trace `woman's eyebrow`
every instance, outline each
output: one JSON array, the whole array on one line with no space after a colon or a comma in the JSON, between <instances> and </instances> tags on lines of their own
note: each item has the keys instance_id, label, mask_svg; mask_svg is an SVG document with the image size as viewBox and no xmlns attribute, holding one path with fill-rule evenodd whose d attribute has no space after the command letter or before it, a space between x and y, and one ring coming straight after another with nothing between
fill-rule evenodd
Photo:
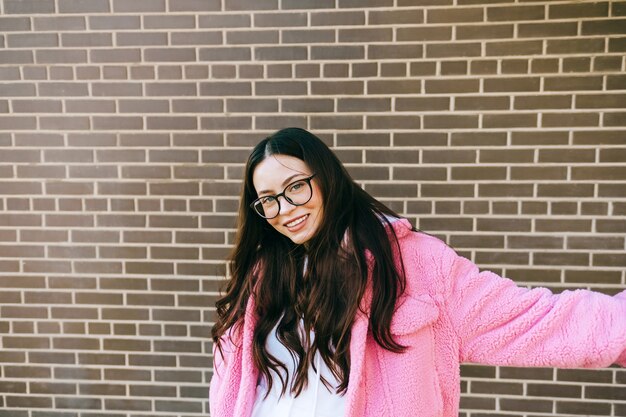
<instances>
[{"instance_id":1,"label":"woman's eyebrow","mask_svg":"<svg viewBox=\"0 0 626 417\"><path fill-rule=\"evenodd\" d=\"M282 187L284 187L296 177L302 175L307 175L303 173L297 173L285 179L283 183L282 182ZM257 191L257 195L271 193L271 190L263 190L258 192Z\"/></svg>"}]
</instances>

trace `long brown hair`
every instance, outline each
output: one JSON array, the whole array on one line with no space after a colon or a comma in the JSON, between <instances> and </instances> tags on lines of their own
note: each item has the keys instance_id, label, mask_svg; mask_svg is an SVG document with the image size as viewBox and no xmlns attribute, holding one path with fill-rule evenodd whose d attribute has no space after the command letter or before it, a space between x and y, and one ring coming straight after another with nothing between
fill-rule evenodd
<instances>
[{"instance_id":1,"label":"long brown hair","mask_svg":"<svg viewBox=\"0 0 626 417\"><path fill-rule=\"evenodd\" d=\"M337 392L343 394L348 389L350 330L366 287L371 285L372 297L369 322L373 337L381 347L394 352L401 352L406 348L392 339L390 325L397 298L405 289L404 267L400 258L399 269L395 266L393 252L400 253L397 238L386 216L400 217L360 188L349 175L334 153L316 136L301 128L286 128L261 141L252 151L247 161L240 204L236 242L228 263L230 274L224 296L217 301L217 320L212 329L212 338L221 352L220 339L234 326L241 326L248 298L254 296L258 321L254 334L253 352L255 364L272 389L271 369L280 377L284 394L288 388L289 378L293 378L292 392L297 396L307 384L307 372L316 350L339 382ZM317 232L304 246L295 244L252 210L249 205L258 197L251 179L256 166L267 157L276 154L287 155L303 160L316 175L315 179L322 194L324 216ZM265 342L270 332L279 321L276 336L298 359L295 375L288 375L284 381L279 368L286 372L286 366L266 351ZM314 341L300 339L298 329L300 317L304 319L304 333L307 338L311 329L315 332ZM368 262L366 251L372 255Z\"/></svg>"}]
</instances>

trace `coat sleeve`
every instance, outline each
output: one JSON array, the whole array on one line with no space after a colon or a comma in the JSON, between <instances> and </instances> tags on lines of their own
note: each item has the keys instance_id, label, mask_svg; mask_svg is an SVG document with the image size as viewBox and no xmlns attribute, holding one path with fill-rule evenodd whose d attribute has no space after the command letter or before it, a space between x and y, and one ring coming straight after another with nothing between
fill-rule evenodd
<instances>
[{"instance_id":1,"label":"coat sleeve","mask_svg":"<svg viewBox=\"0 0 626 417\"><path fill-rule=\"evenodd\" d=\"M477 266L469 260L456 254L452 248L445 246L441 271L445 285L444 300L451 323L458 337L461 361L495 365L556 367L605 367L615 363L626 367L626 290L612 297L588 290L565 291L557 295L545 288L530 289L519 287L512 281L489 271L480 272Z\"/></svg>"}]
</instances>

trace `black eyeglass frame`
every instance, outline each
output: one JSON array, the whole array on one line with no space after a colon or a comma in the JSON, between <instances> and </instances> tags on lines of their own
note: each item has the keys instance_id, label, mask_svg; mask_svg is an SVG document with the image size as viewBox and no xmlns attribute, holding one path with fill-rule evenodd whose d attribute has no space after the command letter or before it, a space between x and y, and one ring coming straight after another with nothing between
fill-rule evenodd
<instances>
[{"instance_id":1,"label":"black eyeglass frame","mask_svg":"<svg viewBox=\"0 0 626 417\"><path fill-rule=\"evenodd\" d=\"M313 189L311 184L311 180L316 176L316 172L309 177L296 180L288 184L281 193L274 195L268 195L260 197L255 200L250 204L250 208L257 214L261 217L267 219L272 219L276 217L280 214L281 207L279 198L281 196L291 204L295 206L301 206L308 203L311 199L313 195ZM301 203L296 203L293 201L285 194L288 188L301 181L306 182L309 187L310 191L310 196L305 202ZM278 210L276 216L267 217L261 214L255 207L255 206L260 200L269 197L271 197L275 199L278 205Z\"/></svg>"}]
</instances>

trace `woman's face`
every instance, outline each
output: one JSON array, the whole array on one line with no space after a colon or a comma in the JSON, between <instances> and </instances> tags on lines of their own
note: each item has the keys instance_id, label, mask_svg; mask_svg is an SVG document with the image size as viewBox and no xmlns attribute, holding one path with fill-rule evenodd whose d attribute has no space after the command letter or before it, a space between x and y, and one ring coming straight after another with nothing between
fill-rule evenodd
<instances>
[{"instance_id":1,"label":"woman's face","mask_svg":"<svg viewBox=\"0 0 626 417\"><path fill-rule=\"evenodd\" d=\"M323 209L321 192L315 178L311 180L312 194L311 199L303 205L295 206L289 203L283 196L279 197L280 213L275 217L266 221L280 233L288 237L296 244L303 244L313 237L318 230L322 221ZM260 197L282 193L286 186L298 180L307 178L314 174L305 162L297 158L285 155L271 155L258 164L253 173L253 184L259 198Z\"/></svg>"}]
</instances>

